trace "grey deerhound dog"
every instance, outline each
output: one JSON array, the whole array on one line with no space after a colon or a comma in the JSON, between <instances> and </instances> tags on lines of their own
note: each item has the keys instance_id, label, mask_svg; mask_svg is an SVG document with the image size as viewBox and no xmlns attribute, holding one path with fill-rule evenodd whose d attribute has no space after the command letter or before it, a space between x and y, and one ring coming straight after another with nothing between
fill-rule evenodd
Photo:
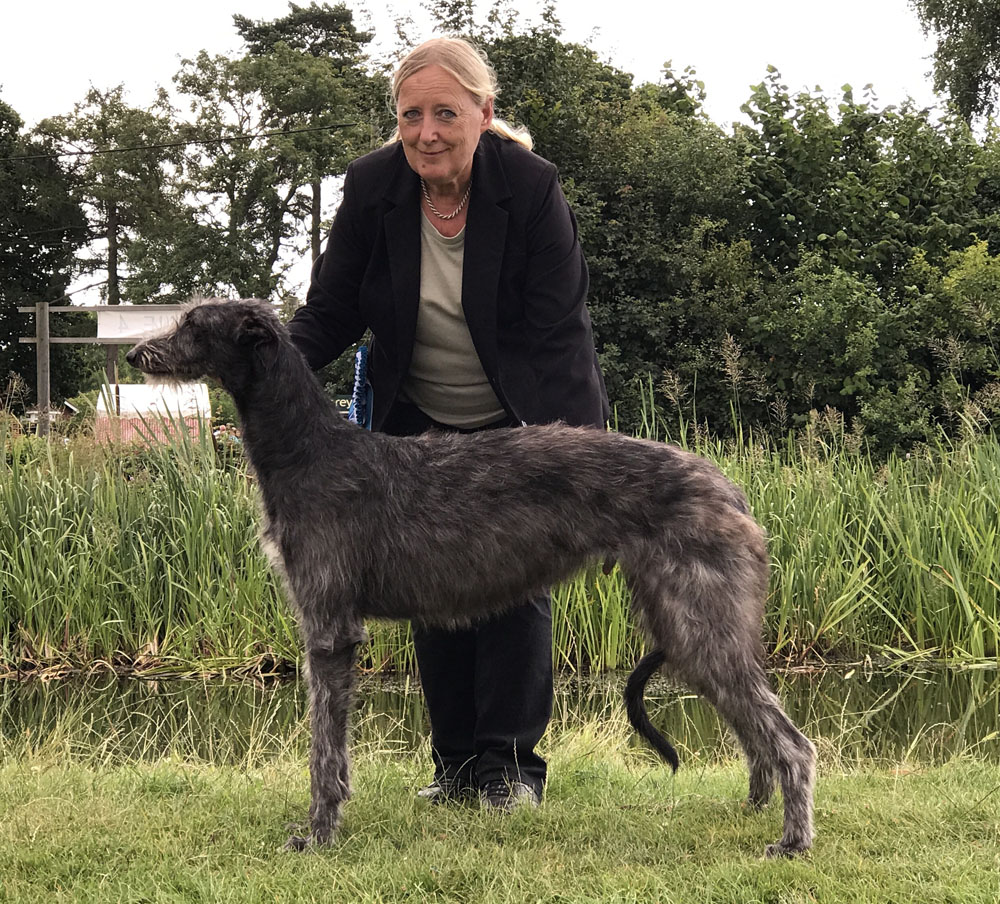
<instances>
[{"instance_id":1,"label":"grey deerhound dog","mask_svg":"<svg viewBox=\"0 0 1000 904\"><path fill-rule=\"evenodd\" d=\"M298 618L306 654L312 730L310 836L288 840L293 850L330 841L349 791L348 721L355 678L355 647L365 639L364 618L409 619L442 625L466 625L558 583L594 561L618 560L628 580L632 611L652 644L626 684L627 711L634 728L676 769L678 755L647 717L642 697L647 680L662 666L713 704L735 733L749 761L749 806L764 806L779 780L784 800L784 836L765 851L770 856L791 855L811 847L815 749L786 716L762 669L761 626L769 572L764 533L751 516L745 496L708 461L674 447L594 429L553 424L458 435L431 434L399 439L351 426L337 413L269 305L258 300L208 301L189 307L171 332L143 341L128 354L129 361L151 376L175 380L214 377L232 394L241 416L246 453L258 479L264 519L263 544L283 576Z\"/></svg>"}]
</instances>

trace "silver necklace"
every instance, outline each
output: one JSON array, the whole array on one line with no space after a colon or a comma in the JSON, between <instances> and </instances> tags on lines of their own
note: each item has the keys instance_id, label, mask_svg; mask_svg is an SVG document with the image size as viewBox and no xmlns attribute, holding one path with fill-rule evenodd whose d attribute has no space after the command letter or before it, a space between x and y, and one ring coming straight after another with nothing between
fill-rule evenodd
<instances>
[{"instance_id":1,"label":"silver necklace","mask_svg":"<svg viewBox=\"0 0 1000 904\"><path fill-rule=\"evenodd\" d=\"M428 190L426 182L421 178L420 180L424 199L425 199L431 211L439 218L443 220L451 220L457 216L463 209L468 201L471 193L471 179L464 195L458 206L452 213L445 215L439 212L432 202Z\"/></svg>"}]
</instances>

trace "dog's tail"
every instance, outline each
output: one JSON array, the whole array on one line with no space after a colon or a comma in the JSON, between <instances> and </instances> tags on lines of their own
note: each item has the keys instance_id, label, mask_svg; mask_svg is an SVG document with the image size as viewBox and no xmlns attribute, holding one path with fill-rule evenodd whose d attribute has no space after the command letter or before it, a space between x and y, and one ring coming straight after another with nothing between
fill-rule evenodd
<instances>
[{"instance_id":1,"label":"dog's tail","mask_svg":"<svg viewBox=\"0 0 1000 904\"><path fill-rule=\"evenodd\" d=\"M677 752L664 735L655 729L648 716L643 699L643 692L650 678L663 664L666 658L664 651L657 649L645 655L639 662L627 680L624 696L629 721L641 737L643 737L671 766L675 772L679 765Z\"/></svg>"}]
</instances>

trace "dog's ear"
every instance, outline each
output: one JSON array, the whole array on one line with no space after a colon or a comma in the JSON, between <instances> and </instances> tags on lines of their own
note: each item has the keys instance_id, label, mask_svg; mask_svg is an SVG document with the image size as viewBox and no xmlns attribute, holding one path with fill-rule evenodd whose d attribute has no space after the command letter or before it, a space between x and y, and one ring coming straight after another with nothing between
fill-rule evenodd
<instances>
[{"instance_id":1,"label":"dog's ear","mask_svg":"<svg viewBox=\"0 0 1000 904\"><path fill-rule=\"evenodd\" d=\"M277 342L279 338L276 320L271 313L256 306L247 306L246 312L240 322L237 334L237 339L239 343L246 346L255 347Z\"/></svg>"}]
</instances>

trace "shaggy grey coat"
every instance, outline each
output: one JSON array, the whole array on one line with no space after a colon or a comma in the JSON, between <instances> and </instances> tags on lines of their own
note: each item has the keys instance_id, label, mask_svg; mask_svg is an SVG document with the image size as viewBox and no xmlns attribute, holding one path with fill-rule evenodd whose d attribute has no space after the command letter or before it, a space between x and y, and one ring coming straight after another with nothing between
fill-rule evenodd
<instances>
[{"instance_id":1,"label":"shaggy grey coat","mask_svg":"<svg viewBox=\"0 0 1000 904\"><path fill-rule=\"evenodd\" d=\"M661 665L712 703L733 730L749 760L751 807L763 806L779 781L784 799L784 834L766 853L787 856L808 848L812 840L813 746L789 720L765 678L760 635L770 567L763 531L750 515L744 495L709 461L668 445L597 430L555 424L461 435L437 434L402 439L366 431L342 421L271 308L261 301L206 302L190 307L173 330L135 346L127 359L148 374L171 379L217 378L233 396L241 416L245 449L259 482L265 547L282 573L298 618L306 653L312 725L310 836L290 839L291 848L330 841L349 793L348 722L353 687L355 647L365 639L364 618L415 619L439 625L465 625L572 576L590 562L613 559L620 562L631 592L631 609L653 647L627 682L627 703L631 722L676 769L676 752L647 719L641 696L646 681Z\"/></svg>"}]
</instances>

